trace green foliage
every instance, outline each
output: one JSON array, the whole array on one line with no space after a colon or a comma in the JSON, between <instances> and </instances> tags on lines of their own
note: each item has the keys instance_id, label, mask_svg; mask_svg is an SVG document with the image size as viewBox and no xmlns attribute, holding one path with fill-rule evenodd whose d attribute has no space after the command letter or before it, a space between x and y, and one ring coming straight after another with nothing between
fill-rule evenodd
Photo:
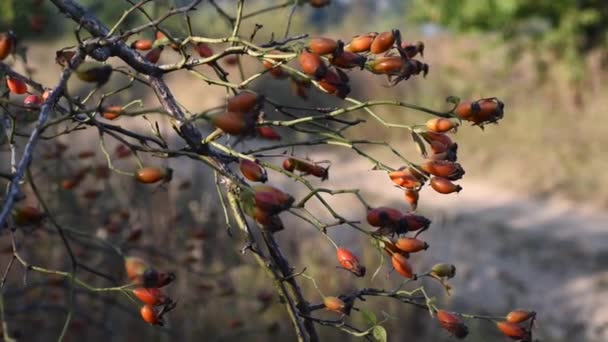
<instances>
[{"instance_id":1,"label":"green foliage","mask_svg":"<svg viewBox=\"0 0 608 342\"><path fill-rule=\"evenodd\" d=\"M549 49L559 58L568 62L576 63L580 56L595 48L605 48L608 41L608 2L601 0L583 0L579 1L563 0L465 0L461 1L439 0L413 0L411 6L412 10L410 16L415 22L426 22L430 21L454 30L464 32L500 32L506 40L534 45L536 50Z\"/></svg>"}]
</instances>

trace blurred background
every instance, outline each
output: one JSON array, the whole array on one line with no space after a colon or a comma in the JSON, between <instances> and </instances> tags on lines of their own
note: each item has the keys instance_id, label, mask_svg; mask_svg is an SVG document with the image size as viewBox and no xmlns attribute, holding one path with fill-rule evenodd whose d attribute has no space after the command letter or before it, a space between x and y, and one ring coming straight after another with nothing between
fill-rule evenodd
<instances>
[{"instance_id":1,"label":"blurred background","mask_svg":"<svg viewBox=\"0 0 608 342\"><path fill-rule=\"evenodd\" d=\"M390 89L385 78L358 71L350 72L354 99L395 99L439 110L447 110L446 97L453 95L465 99L497 97L505 103L505 119L484 129L464 124L452 138L459 143L459 160L466 172L459 195L438 195L424 188L418 210L434 222L423 237L432 247L425 253L411 258L416 269L425 269L437 262L454 263L458 270L450 297L435 283L425 283L437 299L440 307L466 312L495 315L520 307L538 311L537 337L543 341L608 341L608 153L608 128L605 117L608 104L608 4L604 1L432 0L333 0L331 6L318 10L305 5L296 8L290 32L294 35L304 33L348 41L353 35L400 28L404 41L424 41L424 62L430 64L429 76L410 79ZM176 170L173 182L160 187L142 186L117 173L104 177L106 159L100 148L98 132L90 128L40 144L33 169L39 190L59 222L69 230L79 258L123 283L122 255L137 255L178 274L177 282L167 289L178 302L166 328L150 327L140 320L137 305L116 294L94 295L84 290L76 290L73 319L66 340L166 341L181 340L237 341L293 340L291 327L270 283L248 254L241 255L242 241L228 236L211 175L204 166L186 159L160 159L143 155L145 165L166 165ZM325 295L334 295L369 286L389 289L400 281L385 264L373 281L370 275L379 265L379 255L364 237L341 225L329 231L334 240L359 254L370 274L360 280L336 268L334 248L312 227L287 215L285 231L276 234L297 271L305 267ZM49 88L55 84L61 69L54 61L55 50L73 45L75 24L57 13L49 1L5 0L0 2L0 31L15 29L26 61L12 64ZM60 333L66 312L67 284L30 271L25 285L23 269L13 267L4 288L5 329L24 342L54 340ZM371 204L407 208L401 193L386 176L351 150L325 147L295 150L299 156L332 161L329 180L313 184L334 189L360 188ZM378 297L364 303L379 317L384 317L390 341L447 341L452 339L425 311ZM48 225L18 232L19 250L31 263L64 270L70 268L67 256L53 229ZM182 71L166 77L180 103L193 113L225 103L226 91L206 84ZM369 119L346 136L387 141L415 162L422 161L406 131L382 127L358 111L348 117ZM254 83L252 88L280 102L308 106L341 105L335 98L315 91L306 102L293 94L285 82L265 76ZM263 43L284 32L291 5L244 22L241 35L248 38L256 24L263 24L254 41ZM225 37L231 31L205 0L192 18L195 35ZM126 1L79 0L111 27L130 4ZM159 106L153 93L139 85L105 100L118 105L140 98L148 108ZM366 213L354 198L343 195L326 198L345 217L362 220ZM427 117L412 111L384 107L376 111L389 121L410 124L423 123ZM470 321L470 341L503 341L490 323ZM60 183L87 166L96 171L75 189L64 190ZM300 196L307 191L278 173L270 173L270 183ZM149 123L138 117L116 120L123 127L149 133ZM389 165L398 168L400 162L388 149L365 149ZM182 16L164 22L166 29L178 36L187 34ZM0 268L11 259L10 236L1 235ZM300 281L310 302L319 303L322 297L304 277ZM247 0L245 14L283 1ZM259 61L244 56L242 60L246 75L262 71ZM184 1L154 1L153 13L162 14L171 6L188 2ZM161 115L149 115L150 122L158 121L164 134L173 135L169 121ZM352 338L340 332L319 327L323 340ZM113 286L111 282L82 271L79 276L98 286ZM68 147L61 159L44 158L60 141ZM131 157L114 161L117 168L132 171L138 166ZM73 80L69 85L71 94L86 94L91 87ZM270 144L256 139L236 146L241 151ZM286 141L303 141L307 136L282 129ZM316 202L308 207L329 223L332 219ZM141 15L131 15L123 27L132 27L145 21ZM231 14L237 1L215 1ZM238 68L223 63L232 80L238 80ZM126 81L115 76L105 87L112 90ZM160 63L179 61L179 56L168 51ZM8 168L8 147L2 146L3 170ZM107 151L114 151L118 142L105 138ZM26 184L27 203L38 204ZM79 152L94 151L92 158L79 158ZM366 325L362 317L353 314L353 322ZM200 123L201 131L210 132L209 124ZM211 69L203 65L199 71L212 75Z\"/></svg>"}]
</instances>

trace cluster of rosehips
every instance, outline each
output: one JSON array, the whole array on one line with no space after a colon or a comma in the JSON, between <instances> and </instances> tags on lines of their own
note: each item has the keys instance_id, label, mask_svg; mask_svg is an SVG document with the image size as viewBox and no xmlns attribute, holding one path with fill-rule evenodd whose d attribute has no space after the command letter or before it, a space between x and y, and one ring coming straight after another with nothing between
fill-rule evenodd
<instances>
[{"instance_id":1,"label":"cluster of rosehips","mask_svg":"<svg viewBox=\"0 0 608 342\"><path fill-rule=\"evenodd\" d=\"M531 329L533 326L536 315L537 314L533 311L517 309L508 313L505 320L503 321L496 322L497 329L505 336L521 342L532 342L532 336ZM441 326L456 338L463 339L468 335L468 329L461 318L458 314L442 310L438 310L436 313L436 317ZM529 320L529 327L522 327L521 324Z\"/></svg>"},{"instance_id":2,"label":"cluster of rosehips","mask_svg":"<svg viewBox=\"0 0 608 342\"><path fill-rule=\"evenodd\" d=\"M278 215L282 212L290 208L294 202L294 198L289 194L272 186L266 185L260 185L249 188L241 188L240 200L246 214L253 218L265 230L273 233L284 229L282 221Z\"/></svg>"},{"instance_id":3,"label":"cluster of rosehips","mask_svg":"<svg viewBox=\"0 0 608 342\"><path fill-rule=\"evenodd\" d=\"M127 276L131 283L139 287L132 290L133 295L139 299L144 304L140 310L141 317L147 323L155 325L164 325L163 315L175 308L176 304L170 297L159 289L171 283L175 278L174 273L159 272L153 267L147 264L144 260L137 257L127 257L125 260L125 267Z\"/></svg>"},{"instance_id":4,"label":"cluster of rosehips","mask_svg":"<svg viewBox=\"0 0 608 342\"><path fill-rule=\"evenodd\" d=\"M452 182L462 178L465 172L461 165L456 162L458 145L446 134L457 128L458 124L454 119L440 117L427 120L425 125L426 131L414 133L421 138L420 143L428 145L430 153L424 150L425 161L417 165L412 165L389 172L389 178L398 186L405 189L405 198L413 210L416 210L421 187L429 180L430 186L439 193L445 194L456 193L462 190L461 186ZM473 122L473 124L482 126L488 123L495 123L503 117L504 111L504 104L496 98L490 98L476 101L464 101L457 104L451 112L459 119Z\"/></svg>"},{"instance_id":5,"label":"cluster of rosehips","mask_svg":"<svg viewBox=\"0 0 608 342\"><path fill-rule=\"evenodd\" d=\"M211 121L215 127L220 129L226 133L236 136L243 137L255 135L268 140L280 140L281 136L270 126L256 126L260 119L262 119L261 110L263 102L263 97L253 92L247 91L236 95L228 99L226 106L225 112L212 117Z\"/></svg>"},{"instance_id":6,"label":"cluster of rosehips","mask_svg":"<svg viewBox=\"0 0 608 342\"><path fill-rule=\"evenodd\" d=\"M389 32L375 33L369 33L354 37L345 47L343 42L322 37L310 39L307 47L300 54L298 59L301 71L317 79L321 87L329 93L343 98L349 93L348 78L341 69L364 68L375 74L386 75L390 78L396 75L396 79L391 83L395 84L412 76L422 73L426 75L428 71L428 65L412 58L419 53L422 55L425 46L420 42L414 44L402 43L399 30L394 30ZM335 68L335 72L328 68L321 56L327 56L330 65ZM395 48L400 55L391 55L390 50ZM370 56L384 54L384 56L374 58Z\"/></svg>"},{"instance_id":7,"label":"cluster of rosehips","mask_svg":"<svg viewBox=\"0 0 608 342\"><path fill-rule=\"evenodd\" d=\"M457 144L452 141L447 135L433 128L419 134L429 145L432 152L422 163L401 168L388 173L389 177L394 184L404 189L405 199L411 205L412 210L416 210L419 198L419 192L422 186L429 180L430 186L436 191L443 194L448 194L461 191L462 187L452 182L461 179L465 172L461 165L456 162L457 158ZM451 120L442 118L440 119L432 119L427 122L427 126L430 127L438 122L443 123L450 127L455 127L456 124Z\"/></svg>"},{"instance_id":8,"label":"cluster of rosehips","mask_svg":"<svg viewBox=\"0 0 608 342\"><path fill-rule=\"evenodd\" d=\"M509 338L523 342L532 342L532 330L536 316L536 312L522 309L518 309L508 313L504 321L496 322L496 326L501 333ZM529 322L527 326L523 326L525 322Z\"/></svg>"},{"instance_id":9,"label":"cluster of rosehips","mask_svg":"<svg viewBox=\"0 0 608 342\"><path fill-rule=\"evenodd\" d=\"M319 86L328 93L344 98L350 93L349 78L343 70L357 68L366 69L375 74L386 75L390 78L396 77L392 84L394 85L415 75L428 73L428 65L412 58L418 54L422 55L425 45L421 42L412 44L401 41L401 35L397 29L389 32L375 33L369 33L355 37L346 45L340 40L336 40L324 37L311 38L303 49L299 52L298 61L300 71L317 81ZM262 63L271 76L278 79L290 78L292 86L297 94L303 98L307 97L306 89L310 86L310 82L293 73L283 69L277 59L265 58ZM398 55L390 54L393 48L397 51ZM275 50L270 52L271 55L281 53ZM374 59L374 55L385 55Z\"/></svg>"},{"instance_id":10,"label":"cluster of rosehips","mask_svg":"<svg viewBox=\"0 0 608 342\"><path fill-rule=\"evenodd\" d=\"M372 226L378 228L372 234L379 236L390 236L395 235L401 236L395 241L383 241L385 250L391 258L393 267L401 276L412 279L415 278L412 268L407 259L410 253L419 252L428 248L428 244L416 237L430 226L431 221L423 216L410 213L403 213L395 208L387 207L377 207L369 210L367 214L367 222ZM400 237L409 232L417 232L414 237Z\"/></svg>"}]
</instances>

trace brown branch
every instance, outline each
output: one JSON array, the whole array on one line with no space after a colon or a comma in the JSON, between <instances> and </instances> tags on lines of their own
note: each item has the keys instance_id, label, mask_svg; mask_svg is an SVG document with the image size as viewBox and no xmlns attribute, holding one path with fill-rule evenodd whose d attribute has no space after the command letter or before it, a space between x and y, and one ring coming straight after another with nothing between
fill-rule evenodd
<instances>
[{"instance_id":1,"label":"brown branch","mask_svg":"<svg viewBox=\"0 0 608 342\"><path fill-rule=\"evenodd\" d=\"M24 148L23 154L17 166L12 178L4 204L0 213L0 232L6 227L5 223L16 201L21 195L19 184L25 175L26 171L32 160L34 149L40 137L44 125L48 119L50 113L63 94L68 80L74 70L84 59L84 52L79 50L75 56L71 59L71 67L63 70L59 81L49 97L41 107L37 122Z\"/></svg>"},{"instance_id":2,"label":"brown branch","mask_svg":"<svg viewBox=\"0 0 608 342\"><path fill-rule=\"evenodd\" d=\"M204 155L212 155L228 162L235 159L210 150L207 145L202 143L202 136L199 130L191 123L187 120L186 116L176 101L169 88L162 78L163 70L146 60L138 53L129 47L122 41L116 41L111 43L104 37L108 34L109 30L100 20L81 6L73 1L69 0L51 0L56 7L70 18L78 23L97 39L88 40L86 44L110 47L111 54L120 58L127 64L137 71L148 76L148 80L163 107L175 120L181 135L195 152Z\"/></svg>"},{"instance_id":3,"label":"brown branch","mask_svg":"<svg viewBox=\"0 0 608 342\"><path fill-rule=\"evenodd\" d=\"M256 248L250 248L253 252L259 265L273 280L278 293L285 301L285 306L292 322L299 342L319 341L314 325L312 321L302 316L303 314L308 315L310 310L308 304L304 299L300 289L295 279L291 275L292 271L273 238L265 233L265 240L273 262L266 261L264 257L258 252ZM233 216L238 226L244 233L249 240L251 236L250 228L246 221L240 208L234 191L228 189L228 201L233 212Z\"/></svg>"}]
</instances>

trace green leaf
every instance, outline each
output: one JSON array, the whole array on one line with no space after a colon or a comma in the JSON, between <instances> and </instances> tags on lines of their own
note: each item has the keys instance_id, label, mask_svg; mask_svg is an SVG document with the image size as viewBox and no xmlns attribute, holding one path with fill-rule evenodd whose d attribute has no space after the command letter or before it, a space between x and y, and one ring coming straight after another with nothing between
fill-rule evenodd
<instances>
[{"instance_id":1,"label":"green leaf","mask_svg":"<svg viewBox=\"0 0 608 342\"><path fill-rule=\"evenodd\" d=\"M376 341L382 342L386 342L387 340L387 333L385 328L379 325L377 325L373 327L372 334Z\"/></svg>"},{"instance_id":2,"label":"green leaf","mask_svg":"<svg viewBox=\"0 0 608 342\"><path fill-rule=\"evenodd\" d=\"M366 321L371 325L375 326L377 323L377 319L375 314L369 310L364 308L362 308L361 311Z\"/></svg>"}]
</instances>

